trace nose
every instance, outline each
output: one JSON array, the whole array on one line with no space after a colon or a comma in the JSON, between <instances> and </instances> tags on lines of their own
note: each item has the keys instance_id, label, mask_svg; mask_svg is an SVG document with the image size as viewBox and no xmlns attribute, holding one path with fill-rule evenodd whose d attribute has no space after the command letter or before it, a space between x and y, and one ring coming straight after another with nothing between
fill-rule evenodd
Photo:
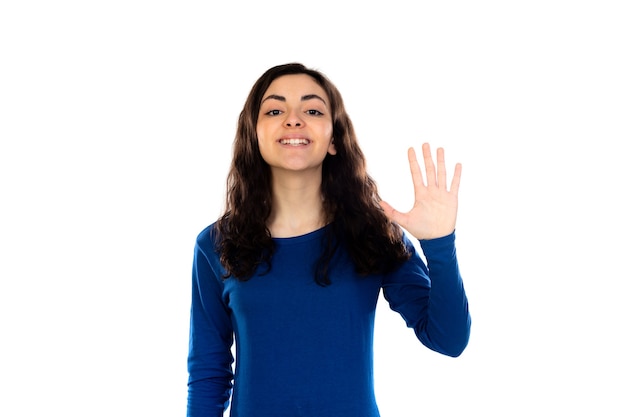
<instances>
[{"instance_id":1,"label":"nose","mask_svg":"<svg viewBox=\"0 0 626 417\"><path fill-rule=\"evenodd\" d=\"M299 116L296 111L291 111L287 116L285 120L285 126L288 127L292 128L297 127L302 127L303 125L303 121Z\"/></svg>"}]
</instances>

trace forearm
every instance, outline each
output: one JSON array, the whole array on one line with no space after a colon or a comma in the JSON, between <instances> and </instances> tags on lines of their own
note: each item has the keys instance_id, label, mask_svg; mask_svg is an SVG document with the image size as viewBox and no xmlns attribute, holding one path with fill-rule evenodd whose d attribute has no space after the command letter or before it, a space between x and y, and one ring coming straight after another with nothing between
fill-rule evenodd
<instances>
[{"instance_id":1,"label":"forearm","mask_svg":"<svg viewBox=\"0 0 626 417\"><path fill-rule=\"evenodd\" d=\"M205 379L188 383L187 412L187 417L222 417L229 403L231 388L230 384L225 384L223 380Z\"/></svg>"},{"instance_id":2,"label":"forearm","mask_svg":"<svg viewBox=\"0 0 626 417\"><path fill-rule=\"evenodd\" d=\"M454 242L455 236L453 233L445 237L420 242L427 262L431 286L429 297L427 320L422 324L422 328L416 330L429 347L449 356L457 356L461 354L469 341L471 318L469 313L468 302L458 264Z\"/></svg>"}]
</instances>

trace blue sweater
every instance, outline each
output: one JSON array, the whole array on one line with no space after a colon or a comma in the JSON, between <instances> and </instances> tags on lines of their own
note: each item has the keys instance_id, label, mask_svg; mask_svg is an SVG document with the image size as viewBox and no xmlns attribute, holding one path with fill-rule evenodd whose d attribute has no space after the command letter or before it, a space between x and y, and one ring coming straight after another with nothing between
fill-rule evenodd
<instances>
[{"instance_id":1,"label":"blue sweater","mask_svg":"<svg viewBox=\"0 0 626 417\"><path fill-rule=\"evenodd\" d=\"M379 417L373 382L373 334L376 305L381 288L391 308L399 313L421 342L430 349L451 356L459 356L466 346L471 331L467 300L457 262L453 235L420 242L428 268L405 235L412 257L397 270L387 275L358 276L345 249L340 248L336 254L330 272L331 286L323 287L316 284L313 275L315 263L321 253L324 228L298 237L274 239L276 246L271 272L242 282L232 278L222 280L224 271L215 248L211 225L198 235L194 255L188 365L189 372L187 417L222 417L230 401L231 417ZM236 357L235 372L231 368Z\"/></svg>"}]
</instances>

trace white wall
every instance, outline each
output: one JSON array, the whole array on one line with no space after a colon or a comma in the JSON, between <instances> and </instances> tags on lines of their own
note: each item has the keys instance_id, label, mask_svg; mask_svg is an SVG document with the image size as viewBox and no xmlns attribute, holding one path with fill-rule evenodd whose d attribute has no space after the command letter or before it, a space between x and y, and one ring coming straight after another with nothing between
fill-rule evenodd
<instances>
[{"instance_id":1,"label":"white wall","mask_svg":"<svg viewBox=\"0 0 626 417\"><path fill-rule=\"evenodd\" d=\"M464 163L457 245L474 321L471 345L459 359L444 358L422 348L398 316L381 303L376 332L377 390L382 416L519 415L619 415L626 410L622 396L625 309L620 296L623 278L623 144L626 138L625 27L619 1L431 2L225 2L128 0L103 2L7 1L0 4L0 246L1 415L26 416L49 414L71 416L184 415L186 396L186 359L191 259L195 235L219 215L236 119L251 85L266 68L295 60L323 71L339 86L384 199L408 209L412 195L405 148L427 141L447 149L449 163Z\"/></svg>"}]
</instances>

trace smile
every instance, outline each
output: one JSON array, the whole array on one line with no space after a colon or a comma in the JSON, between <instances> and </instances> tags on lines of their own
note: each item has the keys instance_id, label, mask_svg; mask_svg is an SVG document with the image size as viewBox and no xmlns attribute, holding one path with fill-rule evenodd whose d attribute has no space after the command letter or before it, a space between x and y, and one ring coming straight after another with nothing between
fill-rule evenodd
<instances>
[{"instance_id":1,"label":"smile","mask_svg":"<svg viewBox=\"0 0 626 417\"><path fill-rule=\"evenodd\" d=\"M302 138L294 138L290 139L283 139L279 140L279 143L283 145L298 146L308 145L310 142L310 140Z\"/></svg>"}]
</instances>

